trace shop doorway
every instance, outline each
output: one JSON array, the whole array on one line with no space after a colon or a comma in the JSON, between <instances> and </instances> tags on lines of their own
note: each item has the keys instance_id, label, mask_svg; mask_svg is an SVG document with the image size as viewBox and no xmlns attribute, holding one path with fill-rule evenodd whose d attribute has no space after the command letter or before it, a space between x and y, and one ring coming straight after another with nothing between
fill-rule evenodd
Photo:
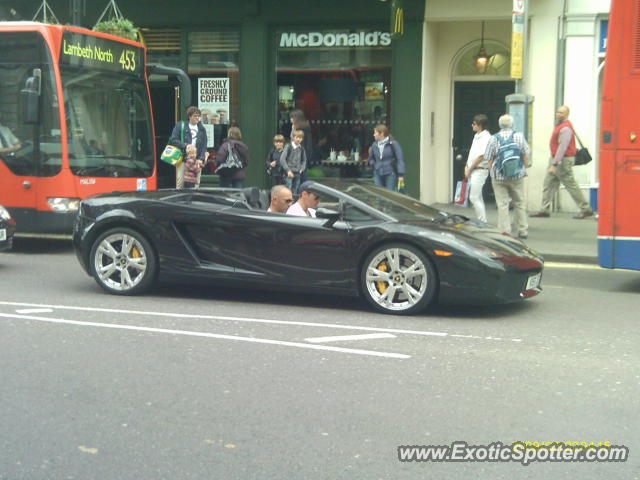
<instances>
[{"instance_id":1,"label":"shop doorway","mask_svg":"<svg viewBox=\"0 0 640 480\"><path fill-rule=\"evenodd\" d=\"M170 83L171 82L150 82L150 92L152 100L153 118L155 130L155 145L158 158L157 162L158 168L158 188L171 188L175 187L175 168L159 160L159 157L167 144L172 130L178 118L177 112L179 101L178 86Z\"/></svg>"},{"instance_id":2,"label":"shop doorway","mask_svg":"<svg viewBox=\"0 0 640 480\"><path fill-rule=\"evenodd\" d=\"M515 81L476 82L470 81L462 81L454 83L454 112L452 149L453 153L453 176L452 183L454 192L456 183L464 178L464 170L474 134L471 126L474 115L484 113L489 119L489 130L492 134L498 131L498 118L506 112L505 96L514 92L515 88ZM495 202L490 180L485 183L483 194L485 202Z\"/></svg>"}]
</instances>

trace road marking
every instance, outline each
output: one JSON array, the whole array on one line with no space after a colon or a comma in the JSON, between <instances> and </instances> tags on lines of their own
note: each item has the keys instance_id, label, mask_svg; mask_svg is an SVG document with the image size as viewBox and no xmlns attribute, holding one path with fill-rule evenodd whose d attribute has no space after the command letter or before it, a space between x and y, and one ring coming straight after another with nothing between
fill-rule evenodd
<instances>
[{"instance_id":1,"label":"road marking","mask_svg":"<svg viewBox=\"0 0 640 480\"><path fill-rule=\"evenodd\" d=\"M592 264L571 263L555 262L545 262L544 265L545 268L557 268L578 269L601 270L605 270L598 265Z\"/></svg>"},{"instance_id":2,"label":"road marking","mask_svg":"<svg viewBox=\"0 0 640 480\"><path fill-rule=\"evenodd\" d=\"M24 315L8 314L0 313L0 317L28 320L50 323L114 329L178 335L211 338L265 344L284 346L307 349L330 351L344 353L388 358L403 359L411 358L410 355L388 352L384 352L319 345L312 345L305 343L293 342L259 338L217 334L213 333L146 327L131 325L103 323L99 322L89 322Z\"/></svg>"},{"instance_id":3,"label":"road marking","mask_svg":"<svg viewBox=\"0 0 640 480\"><path fill-rule=\"evenodd\" d=\"M53 312L53 310L49 308L35 308L31 309L19 309L15 311L20 314L43 313L49 313Z\"/></svg>"},{"instance_id":4,"label":"road marking","mask_svg":"<svg viewBox=\"0 0 640 480\"><path fill-rule=\"evenodd\" d=\"M85 311L134 315L164 317L172 318L189 319L219 320L226 321L284 325L305 326L362 331L382 332L426 336L446 337L454 335L445 332L439 332L371 327L337 324L276 320L265 319L246 317L235 317L195 314L182 314L163 312L142 311L91 307L82 307L58 305L39 304L15 302L0 301L0 305L38 307L79 311ZM518 342L522 342L522 339L504 339L504 341Z\"/></svg>"},{"instance_id":5,"label":"road marking","mask_svg":"<svg viewBox=\"0 0 640 480\"><path fill-rule=\"evenodd\" d=\"M371 339L392 338L396 338L396 336L392 334L388 333L375 333L371 334L352 335L340 336L330 336L324 337L306 338L305 341L313 343L322 343L338 341L345 341L362 340Z\"/></svg>"}]
</instances>

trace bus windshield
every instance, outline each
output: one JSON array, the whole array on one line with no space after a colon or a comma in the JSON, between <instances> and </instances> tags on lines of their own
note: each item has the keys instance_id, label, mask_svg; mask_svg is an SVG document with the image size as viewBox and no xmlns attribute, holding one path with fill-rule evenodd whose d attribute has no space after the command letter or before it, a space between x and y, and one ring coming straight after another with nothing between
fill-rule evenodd
<instances>
[{"instance_id":1,"label":"bus windshield","mask_svg":"<svg viewBox=\"0 0 640 480\"><path fill-rule=\"evenodd\" d=\"M147 92L143 78L87 68L67 65L61 67L61 77L65 101L65 113L68 133L69 167L74 174L80 176L105 177L144 177L153 175L154 166L151 118Z\"/></svg>"}]
</instances>

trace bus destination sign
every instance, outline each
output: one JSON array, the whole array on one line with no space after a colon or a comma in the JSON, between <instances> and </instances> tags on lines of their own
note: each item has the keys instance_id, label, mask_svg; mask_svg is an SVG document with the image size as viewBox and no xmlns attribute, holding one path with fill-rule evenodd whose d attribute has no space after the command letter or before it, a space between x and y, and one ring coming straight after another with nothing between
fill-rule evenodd
<instances>
[{"instance_id":1,"label":"bus destination sign","mask_svg":"<svg viewBox=\"0 0 640 480\"><path fill-rule=\"evenodd\" d=\"M144 75L143 54L143 49L123 43L68 31L63 34L59 65L69 65L84 68L104 70L131 74L132 75Z\"/></svg>"}]
</instances>

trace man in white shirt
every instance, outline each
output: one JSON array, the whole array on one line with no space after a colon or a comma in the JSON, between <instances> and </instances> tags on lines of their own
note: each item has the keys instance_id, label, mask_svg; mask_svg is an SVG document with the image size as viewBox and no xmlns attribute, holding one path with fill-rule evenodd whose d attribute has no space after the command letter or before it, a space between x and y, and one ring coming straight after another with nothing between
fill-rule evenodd
<instances>
[{"instance_id":1,"label":"man in white shirt","mask_svg":"<svg viewBox=\"0 0 640 480\"><path fill-rule=\"evenodd\" d=\"M288 209L292 206L293 198L291 190L287 187L283 185L275 185L271 190L271 200L270 205L267 211L275 213L286 213Z\"/></svg>"},{"instance_id":2,"label":"man in white shirt","mask_svg":"<svg viewBox=\"0 0 640 480\"><path fill-rule=\"evenodd\" d=\"M21 147L21 143L19 140L12 132L9 128L1 124L0 125L0 154L11 154L20 149Z\"/></svg>"},{"instance_id":3,"label":"man in white shirt","mask_svg":"<svg viewBox=\"0 0 640 480\"><path fill-rule=\"evenodd\" d=\"M315 210L318 206L320 199L319 195L311 190L311 188L314 182L310 181L300 184L300 196L297 202L290 207L286 212L288 215L305 216L316 218Z\"/></svg>"},{"instance_id":4,"label":"man in white shirt","mask_svg":"<svg viewBox=\"0 0 640 480\"><path fill-rule=\"evenodd\" d=\"M482 191L484 185L489 173L487 160L483 157L491 135L487 129L488 119L486 115L479 114L474 117L472 124L473 131L476 132L470 149L468 159L465 168L465 176L470 186L469 199L474 207L476 215L480 221L487 223L486 211Z\"/></svg>"}]
</instances>

